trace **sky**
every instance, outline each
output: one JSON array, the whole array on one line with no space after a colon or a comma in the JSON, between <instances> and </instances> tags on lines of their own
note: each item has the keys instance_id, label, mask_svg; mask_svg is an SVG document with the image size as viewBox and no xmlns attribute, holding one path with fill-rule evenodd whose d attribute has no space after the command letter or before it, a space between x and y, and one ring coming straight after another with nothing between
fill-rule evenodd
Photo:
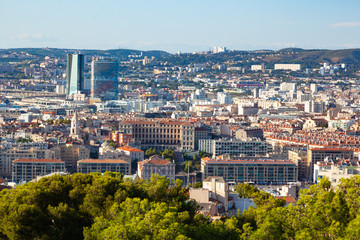
<instances>
[{"instance_id":1,"label":"sky","mask_svg":"<svg viewBox=\"0 0 360 240\"><path fill-rule=\"evenodd\" d=\"M144 50L162 50L174 53L179 51L184 52L197 52L211 49L215 46L221 46L237 50L248 50L269 49L276 50L289 47L297 47L307 49L333 49L360 48L360 0L325 0L225 0L221 1L209 0L126 0L10 0L0 0L0 48L44 47L80 49L113 49L122 48Z\"/></svg>"}]
</instances>

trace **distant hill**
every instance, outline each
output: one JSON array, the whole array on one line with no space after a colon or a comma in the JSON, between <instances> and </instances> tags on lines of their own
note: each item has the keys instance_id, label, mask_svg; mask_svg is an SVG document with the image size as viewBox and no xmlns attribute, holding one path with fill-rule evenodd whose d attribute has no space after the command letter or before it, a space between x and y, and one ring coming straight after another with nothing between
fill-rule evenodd
<instances>
[{"instance_id":1,"label":"distant hill","mask_svg":"<svg viewBox=\"0 0 360 240\"><path fill-rule=\"evenodd\" d=\"M47 56L52 57L57 57L65 59L66 54L83 53L89 59L94 56L102 56L115 57L122 61L126 61L131 58L136 59L142 59L144 55L150 58L153 57L174 65L185 66L196 63L204 63L215 64L232 63L240 66L249 67L253 64L266 63L266 65L272 65L276 63L301 63L303 68L314 68L325 62L332 64L345 63L355 69L360 69L360 49L347 49L337 50L315 49L311 50L298 48L287 48L276 51L272 50L267 50L245 51L235 50L224 53L213 54L210 52L199 54L185 53L180 55L174 54L159 50L145 51L129 49L113 49L107 50L85 49L70 49L48 48L17 48L15 49L0 49L0 55L9 55L9 57L4 57L0 58L0 62L20 62L26 60L30 60ZM20 53L20 52L29 54L22 54L18 56L14 54L10 56L11 53Z\"/></svg>"},{"instance_id":2,"label":"distant hill","mask_svg":"<svg viewBox=\"0 0 360 240\"><path fill-rule=\"evenodd\" d=\"M360 64L360 49L354 49L332 50L313 50L295 49L291 49L283 49L274 53L279 53L279 55L265 57L263 60L270 63L279 62L290 63L297 62L302 63L306 65L311 65L318 64L326 62L334 64L338 63L355 64Z\"/></svg>"},{"instance_id":3,"label":"distant hill","mask_svg":"<svg viewBox=\"0 0 360 240\"><path fill-rule=\"evenodd\" d=\"M99 50L77 49L69 49L47 48L16 48L12 49L0 49L0 54L2 53L4 54L14 52L23 52L28 53L37 57L46 57L44 56L65 58L66 54L81 53L85 54L85 55L90 57L95 56L102 56L115 57L121 60L125 60L129 59L131 55L141 55L149 57L153 57L160 58L170 56L171 54L164 51L154 50L150 51L146 51L127 49L121 49Z\"/></svg>"}]
</instances>

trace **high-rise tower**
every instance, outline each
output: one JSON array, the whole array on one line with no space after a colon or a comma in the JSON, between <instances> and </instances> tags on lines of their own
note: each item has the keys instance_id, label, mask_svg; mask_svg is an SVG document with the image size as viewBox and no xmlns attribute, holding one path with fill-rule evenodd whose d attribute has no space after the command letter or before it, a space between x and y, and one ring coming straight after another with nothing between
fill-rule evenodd
<instances>
[{"instance_id":1,"label":"high-rise tower","mask_svg":"<svg viewBox=\"0 0 360 240\"><path fill-rule=\"evenodd\" d=\"M118 87L119 83L118 77L119 71L119 64L116 58L106 58L94 57L92 61L91 68L91 97L101 98L103 100L117 100L119 93Z\"/></svg>"},{"instance_id":2,"label":"high-rise tower","mask_svg":"<svg viewBox=\"0 0 360 240\"><path fill-rule=\"evenodd\" d=\"M84 75L84 55L82 54L68 54L67 57L67 66L66 77L67 75L66 84L66 96L67 98L72 94L76 93L83 90L85 86Z\"/></svg>"}]
</instances>

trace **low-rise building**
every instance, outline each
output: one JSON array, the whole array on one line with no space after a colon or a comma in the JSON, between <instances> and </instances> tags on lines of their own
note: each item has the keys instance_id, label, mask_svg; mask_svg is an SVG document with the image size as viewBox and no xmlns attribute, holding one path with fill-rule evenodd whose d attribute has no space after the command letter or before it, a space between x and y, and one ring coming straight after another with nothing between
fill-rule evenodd
<instances>
[{"instance_id":1,"label":"low-rise building","mask_svg":"<svg viewBox=\"0 0 360 240\"><path fill-rule=\"evenodd\" d=\"M12 162L12 171L13 175L12 178L14 182L25 181L30 181L34 179L38 176L43 176L55 172L65 172L65 164L63 161L56 159L17 159Z\"/></svg>"},{"instance_id":2,"label":"low-rise building","mask_svg":"<svg viewBox=\"0 0 360 240\"><path fill-rule=\"evenodd\" d=\"M120 147L116 149L123 155L130 157L131 161L143 161L144 159L144 151L141 150L134 147L128 146L122 146L124 147Z\"/></svg>"},{"instance_id":3,"label":"low-rise building","mask_svg":"<svg viewBox=\"0 0 360 240\"><path fill-rule=\"evenodd\" d=\"M231 159L226 156L222 156L217 158L203 158L201 161L201 170L204 179L211 176L223 177L226 182L236 182L234 183L252 182L256 184L285 184L289 182L296 182L298 177L298 169L296 164L290 161L286 160L258 159L253 158L251 159Z\"/></svg>"},{"instance_id":4,"label":"low-rise building","mask_svg":"<svg viewBox=\"0 0 360 240\"><path fill-rule=\"evenodd\" d=\"M79 160L86 159L90 158L90 149L87 148L83 145L63 145L55 148L55 158L64 161L67 169L70 172L76 172L77 166L77 161Z\"/></svg>"},{"instance_id":5,"label":"low-rise building","mask_svg":"<svg viewBox=\"0 0 360 240\"><path fill-rule=\"evenodd\" d=\"M355 175L359 175L360 171L360 167L358 166L354 166L344 162L342 161L336 164L332 162L319 162L314 165L314 176L313 178L315 183L317 183L322 179L326 177L330 180L332 186L335 187L337 186L342 178L349 178Z\"/></svg>"},{"instance_id":6,"label":"low-rise building","mask_svg":"<svg viewBox=\"0 0 360 240\"><path fill-rule=\"evenodd\" d=\"M326 159L337 162L340 159L347 159L351 161L354 161L354 154L353 150L349 149L341 148L312 148L307 151L307 160L306 173L308 180L314 181L315 179L313 178L314 174L314 165L318 162L322 162Z\"/></svg>"},{"instance_id":7,"label":"low-rise building","mask_svg":"<svg viewBox=\"0 0 360 240\"><path fill-rule=\"evenodd\" d=\"M227 154L231 156L237 156L244 155L248 156L265 155L268 153L268 145L266 141L262 141L257 138L248 138L246 139L200 139L199 142L199 150L204 151L210 153L215 157L223 154Z\"/></svg>"},{"instance_id":8,"label":"low-rise building","mask_svg":"<svg viewBox=\"0 0 360 240\"><path fill-rule=\"evenodd\" d=\"M238 139L255 138L259 138L263 140L263 130L259 128L251 127L248 128L240 129L235 132L235 137Z\"/></svg>"},{"instance_id":9,"label":"low-rise building","mask_svg":"<svg viewBox=\"0 0 360 240\"><path fill-rule=\"evenodd\" d=\"M203 180L203 188L191 188L189 191L189 197L197 202L201 207L200 213L212 217L225 215L229 216L237 214L238 210L241 212L248 209L251 206L255 207L254 203L251 199L243 198L239 198L239 194L230 192L228 183L221 177L217 177L211 176Z\"/></svg>"},{"instance_id":10,"label":"low-rise building","mask_svg":"<svg viewBox=\"0 0 360 240\"><path fill-rule=\"evenodd\" d=\"M120 159L85 159L83 160L79 160L77 163L77 169L78 173L85 173L98 172L103 173L107 171L113 172L117 172L121 174L128 175L131 173L131 166L130 162Z\"/></svg>"},{"instance_id":11,"label":"low-rise building","mask_svg":"<svg viewBox=\"0 0 360 240\"><path fill-rule=\"evenodd\" d=\"M170 181L175 181L175 166L176 164L167 160L163 159L160 155L154 155L150 157L150 158L140 162L138 162L138 176L142 179L150 179L150 177L154 174L158 174L158 175L166 177L170 179Z\"/></svg>"},{"instance_id":12,"label":"low-rise building","mask_svg":"<svg viewBox=\"0 0 360 240\"><path fill-rule=\"evenodd\" d=\"M17 159L29 158L38 159L54 159L54 152L53 150L45 149L29 148L31 149L10 148L0 152L0 176L9 178L11 174L12 168L12 161L13 161Z\"/></svg>"}]
</instances>

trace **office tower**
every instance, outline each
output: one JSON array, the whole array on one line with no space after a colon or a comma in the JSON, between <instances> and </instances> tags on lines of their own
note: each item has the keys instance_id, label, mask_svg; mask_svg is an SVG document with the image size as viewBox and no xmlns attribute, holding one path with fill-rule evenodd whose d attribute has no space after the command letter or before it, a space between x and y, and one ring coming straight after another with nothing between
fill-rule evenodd
<instances>
[{"instance_id":1,"label":"office tower","mask_svg":"<svg viewBox=\"0 0 360 240\"><path fill-rule=\"evenodd\" d=\"M66 74L67 78L66 83L66 96L67 98L71 95L78 92L83 90L85 85L84 78L84 65L85 63L83 54L68 54L67 57L67 69Z\"/></svg>"},{"instance_id":2,"label":"office tower","mask_svg":"<svg viewBox=\"0 0 360 240\"><path fill-rule=\"evenodd\" d=\"M91 96L97 98L104 100L117 100L119 92L118 87L119 83L118 78L119 68L119 64L116 58L108 58L94 57L92 61L91 68Z\"/></svg>"}]
</instances>

